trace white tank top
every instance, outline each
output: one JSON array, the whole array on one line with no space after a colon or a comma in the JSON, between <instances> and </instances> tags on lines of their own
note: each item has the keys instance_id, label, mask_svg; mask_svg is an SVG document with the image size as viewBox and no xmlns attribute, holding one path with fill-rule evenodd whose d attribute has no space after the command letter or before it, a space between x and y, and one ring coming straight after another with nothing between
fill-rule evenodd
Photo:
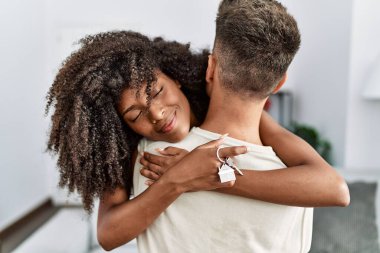
<instances>
[{"instance_id":1,"label":"white tank top","mask_svg":"<svg viewBox=\"0 0 380 253\"><path fill-rule=\"evenodd\" d=\"M262 253L301 253L310 251L312 232L313 209L309 208L286 206L210 191L201 191L183 194L164 211L151 226L138 236L137 240L140 253L201 253L205 252L216 253L242 253L247 252ZM247 145L250 151L246 154L235 157L235 162L239 168L261 170L268 170L284 168L286 167L276 155L271 147L255 145L229 137L225 137L224 146ZM138 150L156 153L155 149L170 146L180 147L190 151L200 145L220 137L220 135L198 128L193 128L187 137L179 143L153 142L144 139L139 142ZM134 195L136 196L142 193L147 187L144 183L147 179L139 174L142 165L137 162L134 169Z\"/></svg>"}]
</instances>

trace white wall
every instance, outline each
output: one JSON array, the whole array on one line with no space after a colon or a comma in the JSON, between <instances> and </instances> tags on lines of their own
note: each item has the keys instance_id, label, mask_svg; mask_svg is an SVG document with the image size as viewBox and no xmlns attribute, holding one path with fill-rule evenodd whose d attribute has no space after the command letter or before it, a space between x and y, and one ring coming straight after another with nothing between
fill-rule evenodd
<instances>
[{"instance_id":1,"label":"white wall","mask_svg":"<svg viewBox=\"0 0 380 253\"><path fill-rule=\"evenodd\" d=\"M344 162L345 132L347 112L346 108L349 76L349 61L351 30L352 0L339 0L335 1L323 0L317 1L283 0L284 5L288 7L289 12L293 14L298 23L302 38L301 47L289 70L289 77L288 81L295 95L295 106L294 117L298 122L308 124L317 128L323 137L327 139L332 143L333 149L332 157L335 165L342 166Z\"/></svg>"},{"instance_id":2,"label":"white wall","mask_svg":"<svg viewBox=\"0 0 380 253\"><path fill-rule=\"evenodd\" d=\"M360 170L364 171L380 169L380 136L378 132L380 128L380 100L365 100L362 95L370 73L374 68L374 62L380 58L380 18L379 14L380 6L380 1L372 0L303 1L299 0L282 0L297 20L302 34L302 43L301 48L292 65L289 72L289 84L295 95L295 119L299 121L316 127L322 135L331 141L333 149L334 164L347 170Z\"/></svg>"},{"instance_id":3,"label":"white wall","mask_svg":"<svg viewBox=\"0 0 380 253\"><path fill-rule=\"evenodd\" d=\"M50 67L56 68L63 59L69 52L68 47L73 43L72 38L76 40L86 34L118 29L130 30L134 30L150 36L162 36L167 39L174 40L185 43L190 42L194 48L210 48L213 42L215 26L214 21L219 0L207 0L209 1L195 0L191 1L183 0L172 1L168 0L143 0L137 1L127 0L116 0L111 2L99 0L83 0L81 1L69 0L67 1L47 1L48 29L48 44Z\"/></svg>"},{"instance_id":4,"label":"white wall","mask_svg":"<svg viewBox=\"0 0 380 253\"><path fill-rule=\"evenodd\" d=\"M380 133L380 100L372 101L363 99L362 94L371 71L373 71L375 62L380 56L380 18L379 14L380 6L380 1L370 0L354 0L352 36L351 37L352 45L351 49L350 74L348 96L348 100L346 105L348 113L347 117L345 167L354 170L380 170Z\"/></svg>"},{"instance_id":5,"label":"white wall","mask_svg":"<svg viewBox=\"0 0 380 253\"><path fill-rule=\"evenodd\" d=\"M31 1L14 0L12 1L0 1L0 93L0 210L0 230L48 197L47 178L43 156L45 140L45 127L43 123L44 107L44 100L46 89L44 84L45 72L45 64L44 11L44 0Z\"/></svg>"}]
</instances>

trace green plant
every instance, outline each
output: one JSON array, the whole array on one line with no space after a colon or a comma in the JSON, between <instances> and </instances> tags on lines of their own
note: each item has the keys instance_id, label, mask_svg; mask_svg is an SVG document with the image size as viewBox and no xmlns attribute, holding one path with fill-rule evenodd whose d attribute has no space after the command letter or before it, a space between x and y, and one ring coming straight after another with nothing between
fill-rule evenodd
<instances>
[{"instance_id":1,"label":"green plant","mask_svg":"<svg viewBox=\"0 0 380 253\"><path fill-rule=\"evenodd\" d=\"M293 122L290 129L292 132L303 139L311 145L327 162L331 163L331 143L327 140L321 138L317 130L313 127L308 125L296 123L297 122Z\"/></svg>"}]
</instances>

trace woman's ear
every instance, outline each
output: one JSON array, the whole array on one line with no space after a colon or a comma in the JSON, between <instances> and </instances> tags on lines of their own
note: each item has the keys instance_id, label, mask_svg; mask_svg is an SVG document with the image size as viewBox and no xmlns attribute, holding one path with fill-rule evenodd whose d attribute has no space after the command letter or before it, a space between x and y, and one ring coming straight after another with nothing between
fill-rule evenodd
<instances>
[{"instance_id":1,"label":"woman's ear","mask_svg":"<svg viewBox=\"0 0 380 253\"><path fill-rule=\"evenodd\" d=\"M286 82L288 75L287 77L287 73L286 72L278 83L277 85L272 92L272 94L274 94L278 92L284 84Z\"/></svg>"}]
</instances>

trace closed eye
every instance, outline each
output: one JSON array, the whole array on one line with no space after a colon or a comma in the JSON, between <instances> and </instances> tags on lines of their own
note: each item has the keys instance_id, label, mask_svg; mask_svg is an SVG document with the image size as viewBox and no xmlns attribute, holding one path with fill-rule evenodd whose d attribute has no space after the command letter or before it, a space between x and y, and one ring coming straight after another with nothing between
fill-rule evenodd
<instances>
[{"instance_id":1,"label":"closed eye","mask_svg":"<svg viewBox=\"0 0 380 253\"><path fill-rule=\"evenodd\" d=\"M163 90L163 85L158 92L153 96L153 98L157 97Z\"/></svg>"},{"instance_id":2,"label":"closed eye","mask_svg":"<svg viewBox=\"0 0 380 253\"><path fill-rule=\"evenodd\" d=\"M143 111L139 111L138 115L134 118L133 117L132 122L136 122L143 113ZM163 91L163 85L156 94L154 94L152 98L154 99L155 98Z\"/></svg>"},{"instance_id":3,"label":"closed eye","mask_svg":"<svg viewBox=\"0 0 380 253\"><path fill-rule=\"evenodd\" d=\"M136 117L132 120L132 122L136 122L138 118L142 115L142 111L140 111Z\"/></svg>"}]
</instances>

